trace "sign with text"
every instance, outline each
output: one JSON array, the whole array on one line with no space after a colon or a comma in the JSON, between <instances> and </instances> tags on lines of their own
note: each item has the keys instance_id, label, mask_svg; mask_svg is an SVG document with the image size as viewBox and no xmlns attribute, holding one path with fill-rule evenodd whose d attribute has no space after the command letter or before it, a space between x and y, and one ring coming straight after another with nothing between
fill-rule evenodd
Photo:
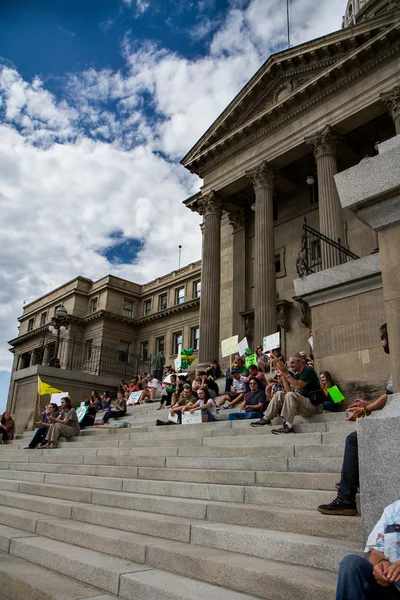
<instances>
[{"instance_id":1,"label":"sign with text","mask_svg":"<svg viewBox=\"0 0 400 600\"><path fill-rule=\"evenodd\" d=\"M238 352L238 335L236 335L221 341L221 353L224 358L232 355Z\"/></svg>"},{"instance_id":2,"label":"sign with text","mask_svg":"<svg viewBox=\"0 0 400 600\"><path fill-rule=\"evenodd\" d=\"M278 332L271 335L264 337L263 342L263 350L268 352L276 349L280 347L280 332Z\"/></svg>"},{"instance_id":3,"label":"sign with text","mask_svg":"<svg viewBox=\"0 0 400 600\"><path fill-rule=\"evenodd\" d=\"M248 369L251 365L257 365L257 355L255 354L251 354L253 355L246 356L245 361L245 365Z\"/></svg>"},{"instance_id":4,"label":"sign with text","mask_svg":"<svg viewBox=\"0 0 400 600\"><path fill-rule=\"evenodd\" d=\"M187 424L197 424L202 423L202 415L201 410L197 410L199 411L195 411L192 415L189 411L185 411L182 415L182 425Z\"/></svg>"},{"instance_id":5,"label":"sign with text","mask_svg":"<svg viewBox=\"0 0 400 600\"><path fill-rule=\"evenodd\" d=\"M81 406L76 409L76 411L78 419L78 423L81 423L83 419L86 414L88 407L86 406Z\"/></svg>"},{"instance_id":6,"label":"sign with text","mask_svg":"<svg viewBox=\"0 0 400 600\"><path fill-rule=\"evenodd\" d=\"M127 405L134 405L138 403L141 395L142 393L142 391L138 391L136 392L131 392L129 396L129 398L127 402Z\"/></svg>"},{"instance_id":7,"label":"sign with text","mask_svg":"<svg viewBox=\"0 0 400 600\"><path fill-rule=\"evenodd\" d=\"M240 355L241 356L245 355L245 352L248 347L248 342L246 337L239 342L238 347L238 351Z\"/></svg>"},{"instance_id":8,"label":"sign with text","mask_svg":"<svg viewBox=\"0 0 400 600\"><path fill-rule=\"evenodd\" d=\"M174 365L175 371L179 371L179 370L181 366L181 357L180 355L175 359L174 360Z\"/></svg>"}]
</instances>

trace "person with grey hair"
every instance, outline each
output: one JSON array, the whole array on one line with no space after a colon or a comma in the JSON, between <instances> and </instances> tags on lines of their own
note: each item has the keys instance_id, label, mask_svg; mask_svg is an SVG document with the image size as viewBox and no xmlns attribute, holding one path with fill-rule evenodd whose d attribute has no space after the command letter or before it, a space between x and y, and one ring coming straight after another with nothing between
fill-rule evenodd
<instances>
[{"instance_id":1,"label":"person with grey hair","mask_svg":"<svg viewBox=\"0 0 400 600\"><path fill-rule=\"evenodd\" d=\"M316 372L305 364L304 357L299 353L292 355L289 360L291 371L289 371L285 363L281 361L277 363L277 371L280 376L284 391L278 391L273 395L265 412L262 418L258 421L251 423L251 426L256 427L270 425L273 418L280 414L284 421L283 426L279 429L272 430L273 434L278 435L290 433L294 433L293 423L295 415L300 415L307 417L324 412L322 406L325 396L320 387L319 379Z\"/></svg>"}]
</instances>

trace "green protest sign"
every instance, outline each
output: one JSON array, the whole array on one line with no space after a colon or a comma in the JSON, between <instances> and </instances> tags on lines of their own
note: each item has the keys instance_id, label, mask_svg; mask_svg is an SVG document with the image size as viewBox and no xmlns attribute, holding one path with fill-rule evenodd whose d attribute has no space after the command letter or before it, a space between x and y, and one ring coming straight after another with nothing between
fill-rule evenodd
<instances>
[{"instance_id":1,"label":"green protest sign","mask_svg":"<svg viewBox=\"0 0 400 600\"><path fill-rule=\"evenodd\" d=\"M248 369L250 365L257 365L257 356L256 354L252 354L245 357L245 365Z\"/></svg>"},{"instance_id":2,"label":"green protest sign","mask_svg":"<svg viewBox=\"0 0 400 600\"><path fill-rule=\"evenodd\" d=\"M335 403L339 403L343 401L344 400L344 396L343 395L338 387L338 386L335 385L327 389L327 391L330 397L333 401Z\"/></svg>"}]
</instances>

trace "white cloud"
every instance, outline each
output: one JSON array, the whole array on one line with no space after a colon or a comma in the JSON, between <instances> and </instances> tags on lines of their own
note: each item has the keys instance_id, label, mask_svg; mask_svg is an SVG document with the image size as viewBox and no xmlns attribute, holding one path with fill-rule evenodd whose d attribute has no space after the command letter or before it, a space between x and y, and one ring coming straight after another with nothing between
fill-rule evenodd
<instances>
[{"instance_id":1,"label":"white cloud","mask_svg":"<svg viewBox=\"0 0 400 600\"><path fill-rule=\"evenodd\" d=\"M119 71L90 69L67 78L64 100L58 99L37 76L32 82L25 81L12 66L4 66L0 71L0 191L2 226L0 289L0 328L2 335L0 350L0 370L9 368L10 358L5 341L17 335L16 318L22 311L22 301L33 299L79 274L95 279L111 272L141 283L177 267L177 244L183 244L182 265L200 258L199 216L182 207L181 201L198 189L201 181L188 174L176 161L191 147L277 45L285 43L286 17L281 4L271 0L253 0L249 2L232 1L226 19L215 33L206 56L189 59L148 42L132 48L126 39L123 48L127 68ZM294 0L292 4L292 41L298 43L340 28L343 0L315 4L308 0ZM110 245L110 233L121 228L124 236L142 238L144 242L136 264L112 266L99 252ZM142 11L149 7L148 1L124 1Z\"/></svg>"}]
</instances>

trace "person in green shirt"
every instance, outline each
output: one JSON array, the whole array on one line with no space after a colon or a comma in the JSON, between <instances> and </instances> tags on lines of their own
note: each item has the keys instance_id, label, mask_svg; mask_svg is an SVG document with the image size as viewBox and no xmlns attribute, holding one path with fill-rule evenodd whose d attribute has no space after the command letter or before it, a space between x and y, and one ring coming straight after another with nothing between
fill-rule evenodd
<instances>
[{"instance_id":1,"label":"person in green shirt","mask_svg":"<svg viewBox=\"0 0 400 600\"><path fill-rule=\"evenodd\" d=\"M321 403L317 404L313 404L309 398L310 393L321 389L319 379L317 373L310 367L306 366L304 359L300 354L294 354L289 360L291 371L289 371L285 363L281 362L277 364L277 371L280 376L284 391L280 391L276 392L269 403L268 407L263 416L260 420L251 424L252 427L257 426L270 425L273 418L280 414L284 421L283 426L279 429L271 430L276 435L294 433L293 421L296 414L306 417L323 412L322 403L324 400L324 393L321 394Z\"/></svg>"},{"instance_id":2,"label":"person in green shirt","mask_svg":"<svg viewBox=\"0 0 400 600\"><path fill-rule=\"evenodd\" d=\"M249 371L244 362L242 358L238 358L236 362L237 366L236 365L236 370L240 375L249 376Z\"/></svg>"}]
</instances>

